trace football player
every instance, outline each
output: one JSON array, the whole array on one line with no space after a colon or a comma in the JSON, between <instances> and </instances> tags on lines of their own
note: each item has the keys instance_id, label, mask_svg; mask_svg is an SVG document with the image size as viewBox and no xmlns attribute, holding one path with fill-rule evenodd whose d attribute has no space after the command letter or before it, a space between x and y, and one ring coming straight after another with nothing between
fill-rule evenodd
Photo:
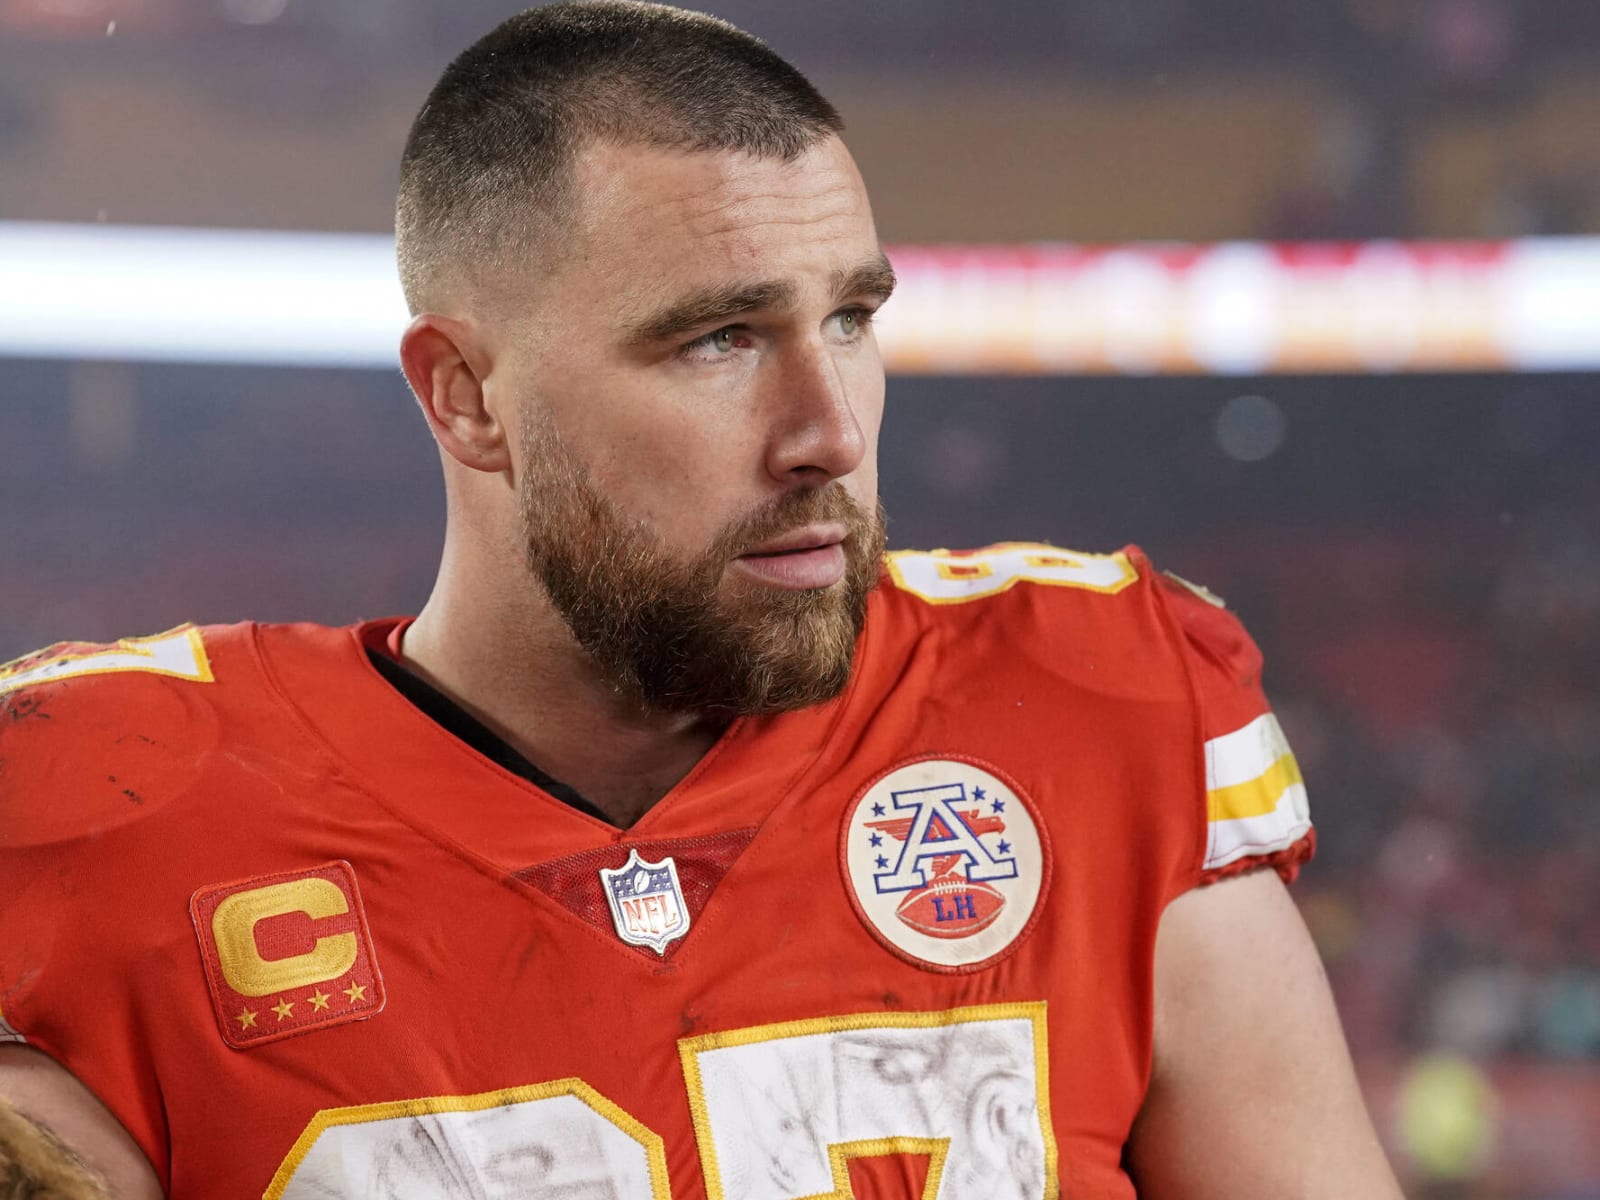
<instances>
[{"instance_id":1,"label":"football player","mask_svg":"<svg viewBox=\"0 0 1600 1200\"><path fill-rule=\"evenodd\" d=\"M9 667L0 684L0 1089L26 1118L1 1152L41 1190L86 1164L117 1198L624 1197L689 1200L1119 1198L1381 1200L1398 1194L1363 1106L1319 963L1284 886L1313 848L1303 782L1261 691L1255 647L1215 599L1155 571L1137 550L1088 555L1035 544L885 555L875 467L885 382L871 323L895 284L834 108L764 44L718 20L666 7L609 1L535 9L507 21L452 62L417 117L404 152L397 219L401 274L413 315L400 358L442 455L449 523L437 585L419 616L354 625L190 627L107 645L59 645Z\"/></svg>"}]
</instances>

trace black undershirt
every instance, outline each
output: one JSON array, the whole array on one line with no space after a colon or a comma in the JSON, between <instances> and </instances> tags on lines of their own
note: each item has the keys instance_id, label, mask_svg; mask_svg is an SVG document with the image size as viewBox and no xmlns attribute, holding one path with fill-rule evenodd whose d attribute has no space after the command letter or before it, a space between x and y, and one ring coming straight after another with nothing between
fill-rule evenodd
<instances>
[{"instance_id":1,"label":"black undershirt","mask_svg":"<svg viewBox=\"0 0 1600 1200\"><path fill-rule=\"evenodd\" d=\"M530 761L501 737L446 695L384 653L368 647L367 655L375 669L412 704L446 731L501 767L535 785L548 794L581 812L611 824L607 816L569 785L554 779Z\"/></svg>"}]
</instances>

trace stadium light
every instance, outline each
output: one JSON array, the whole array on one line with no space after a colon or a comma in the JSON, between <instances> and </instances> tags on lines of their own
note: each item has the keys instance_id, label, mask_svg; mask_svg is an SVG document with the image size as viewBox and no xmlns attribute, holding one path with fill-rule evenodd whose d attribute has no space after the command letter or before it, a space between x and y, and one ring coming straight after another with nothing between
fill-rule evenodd
<instances>
[{"instance_id":1,"label":"stadium light","mask_svg":"<svg viewBox=\"0 0 1600 1200\"><path fill-rule=\"evenodd\" d=\"M1178 244L889 247L902 286L880 320L880 342L891 371L935 374L1216 373L1583 370L1600 368L1600 239L1571 238L1482 243ZM392 368L406 316L388 236L0 222L0 356Z\"/></svg>"}]
</instances>

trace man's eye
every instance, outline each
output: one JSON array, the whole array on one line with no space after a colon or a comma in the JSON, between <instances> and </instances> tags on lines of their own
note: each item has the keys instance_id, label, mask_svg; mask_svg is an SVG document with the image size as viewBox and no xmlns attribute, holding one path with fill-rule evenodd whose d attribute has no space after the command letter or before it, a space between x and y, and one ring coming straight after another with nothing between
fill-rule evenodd
<instances>
[{"instance_id":1,"label":"man's eye","mask_svg":"<svg viewBox=\"0 0 1600 1200\"><path fill-rule=\"evenodd\" d=\"M687 355L709 351L712 356L725 355L740 347L743 335L739 327L729 326L714 331L683 346L682 352Z\"/></svg>"},{"instance_id":2,"label":"man's eye","mask_svg":"<svg viewBox=\"0 0 1600 1200\"><path fill-rule=\"evenodd\" d=\"M848 338L853 338L862 333L871 322L873 317L873 310L860 307L854 307L837 312L833 318L838 324L839 332Z\"/></svg>"}]
</instances>

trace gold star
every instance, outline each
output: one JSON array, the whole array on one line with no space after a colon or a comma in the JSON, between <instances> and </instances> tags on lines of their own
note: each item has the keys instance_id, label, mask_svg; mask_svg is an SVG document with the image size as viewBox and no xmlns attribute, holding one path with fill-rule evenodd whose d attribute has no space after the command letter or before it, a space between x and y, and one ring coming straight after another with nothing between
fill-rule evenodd
<instances>
[{"instance_id":1,"label":"gold star","mask_svg":"<svg viewBox=\"0 0 1600 1200\"><path fill-rule=\"evenodd\" d=\"M349 998L349 1002L353 1004L364 999L365 986L358 983L352 982L349 988L343 990L343 993Z\"/></svg>"},{"instance_id":2,"label":"gold star","mask_svg":"<svg viewBox=\"0 0 1600 1200\"><path fill-rule=\"evenodd\" d=\"M292 1013L293 1007L293 1003L286 1000L280 1000L279 1004L273 1006L272 1010L278 1014L278 1019L281 1021L289 1017Z\"/></svg>"},{"instance_id":3,"label":"gold star","mask_svg":"<svg viewBox=\"0 0 1600 1200\"><path fill-rule=\"evenodd\" d=\"M240 1013L236 1015L235 1019L241 1024L241 1029L253 1027L256 1025L257 1012L246 1009L242 1009Z\"/></svg>"},{"instance_id":4,"label":"gold star","mask_svg":"<svg viewBox=\"0 0 1600 1200\"><path fill-rule=\"evenodd\" d=\"M328 993L323 992L319 990L310 995L309 1000L313 1007L314 1011L319 1010L327 1010L329 1006L329 1001L330 997Z\"/></svg>"}]
</instances>

